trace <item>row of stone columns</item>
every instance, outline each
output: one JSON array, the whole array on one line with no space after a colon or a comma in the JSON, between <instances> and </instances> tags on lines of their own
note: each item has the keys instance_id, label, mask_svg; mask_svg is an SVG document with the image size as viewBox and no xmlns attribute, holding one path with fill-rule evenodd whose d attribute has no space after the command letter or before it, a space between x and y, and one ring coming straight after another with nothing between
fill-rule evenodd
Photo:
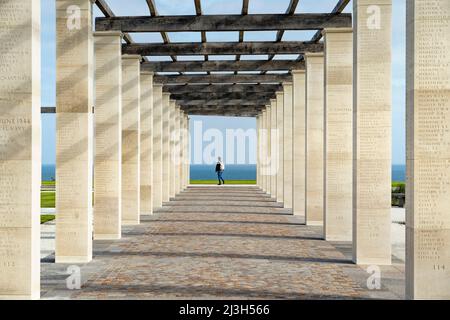
<instances>
[{"instance_id":1,"label":"row of stone columns","mask_svg":"<svg viewBox=\"0 0 450 320\"><path fill-rule=\"evenodd\" d=\"M153 199L150 208L158 208L167 200L170 170L163 161L170 153L167 112L170 107L169 97L163 95L161 86L153 86L153 182L142 171L142 164L150 172L147 129L150 86L145 85L151 75L140 74L136 57L120 57L120 35L108 33L95 40L111 49L97 52L110 62L93 58L94 43L91 29L92 9L90 0L67 1L57 0L57 76L56 261L70 263L88 262L92 256L92 237L119 237L121 224L137 222L150 187ZM351 219L355 263L363 264L390 264L391 68L391 0L354 0L354 22L353 43L350 50L350 30L325 30L325 49L323 83L323 195L322 217L329 237L348 237ZM449 90L450 68L450 3L446 0L412 0L407 2L407 188L406 293L408 298L450 298L450 240L449 135L450 99ZM1 52L0 111L0 298L38 298L40 289L40 253L39 200L41 169L40 150L40 3L33 0L19 0L2 5ZM308 142L311 137L311 99L321 96L312 91L315 56L308 55L306 73L293 71L293 84L284 84L283 98L276 101L277 128L283 131L282 136L275 134L283 143L283 202L297 214L304 212L308 223L308 177L313 164L308 163ZM272 192L272 174L263 168L268 163L260 158L258 165L258 183L267 192ZM348 179L349 141L352 141L352 216L348 212L350 183ZM268 160L274 152L265 155L269 135L260 133L259 154ZM272 127L267 109L258 118L258 125L263 131ZM188 185L189 169L185 160L181 168L181 187ZM189 153L187 135L182 135L182 157L186 160ZM67 14L74 1L79 11L79 19L72 20ZM188 130L187 117L183 114L179 125ZM95 154L93 117L94 93L96 109L95 123ZM92 210L92 184L95 188L94 216ZM281 104L284 124L278 128ZM349 101L349 84L352 84L352 106ZM273 194L279 199L278 182ZM350 138L349 117L350 109L352 114ZM349 71L351 50L353 62Z\"/></svg>"},{"instance_id":2,"label":"row of stone columns","mask_svg":"<svg viewBox=\"0 0 450 320\"><path fill-rule=\"evenodd\" d=\"M293 71L293 93L291 83L283 84L284 100L271 103L258 118L258 138L266 141L259 144L258 185L297 215L304 215L307 225L323 225L324 239L331 241L353 241L353 262L364 265L387 265L391 263L391 99L391 0L372 1L361 0L353 2L355 29L327 29L323 30L325 54L305 54L306 71ZM407 51L407 176L406 297L411 298L450 298L450 232L448 164L448 128L446 122L450 116L450 97L448 90L450 76L449 1L433 1L413 0L407 3L408 28ZM280 161L271 168L278 166L278 170L262 170L275 161ZM273 138L277 133L280 146L273 148ZM277 122L266 120L274 116L273 108L277 108ZM274 179L280 181L275 189L269 182ZM269 151L262 150L266 145Z\"/></svg>"},{"instance_id":3,"label":"row of stone columns","mask_svg":"<svg viewBox=\"0 0 450 320\"><path fill-rule=\"evenodd\" d=\"M71 1L57 0L56 4L57 22L56 180L56 263L86 263L92 259L93 239L120 239L122 225L139 224L141 215L151 213L188 185L188 118L174 102L169 100L169 95L162 92L162 85L153 85L153 74L142 71L140 65L141 56L121 55L122 34L117 32L92 33L92 2L88 0ZM1 48L0 116L0 298L40 298L40 196L41 174L40 107L40 1L22 0L0 4L2 14L8 21L2 20L0 35L3 40ZM80 19L72 20L68 12L76 9Z\"/></svg>"}]
</instances>

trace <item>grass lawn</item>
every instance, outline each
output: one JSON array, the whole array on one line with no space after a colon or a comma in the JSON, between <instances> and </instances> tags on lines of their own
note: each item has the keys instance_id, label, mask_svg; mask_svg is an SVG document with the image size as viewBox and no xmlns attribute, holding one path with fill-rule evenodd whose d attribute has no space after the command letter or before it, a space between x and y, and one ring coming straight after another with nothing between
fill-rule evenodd
<instances>
[{"instance_id":1,"label":"grass lawn","mask_svg":"<svg viewBox=\"0 0 450 320\"><path fill-rule=\"evenodd\" d=\"M55 215L41 215L41 224L46 223L46 222L51 221L55 219Z\"/></svg>"},{"instance_id":2,"label":"grass lawn","mask_svg":"<svg viewBox=\"0 0 450 320\"><path fill-rule=\"evenodd\" d=\"M255 185L256 184L256 180L225 180L225 185L228 184L251 185ZM213 185L217 185L218 184L218 180L191 180L190 183L194 185L199 184Z\"/></svg>"},{"instance_id":3,"label":"grass lawn","mask_svg":"<svg viewBox=\"0 0 450 320\"><path fill-rule=\"evenodd\" d=\"M51 191L44 191L42 192L41 193L41 208L54 208L55 206L55 192Z\"/></svg>"}]
</instances>

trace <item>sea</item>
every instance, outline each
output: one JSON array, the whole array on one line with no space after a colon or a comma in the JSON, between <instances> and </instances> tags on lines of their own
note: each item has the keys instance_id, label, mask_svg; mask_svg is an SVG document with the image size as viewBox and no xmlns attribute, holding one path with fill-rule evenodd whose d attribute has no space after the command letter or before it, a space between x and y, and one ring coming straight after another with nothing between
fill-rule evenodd
<instances>
[{"instance_id":1,"label":"sea","mask_svg":"<svg viewBox=\"0 0 450 320\"><path fill-rule=\"evenodd\" d=\"M233 180L256 180L256 165L226 165L224 175L224 179ZM190 172L190 176L192 180L213 180L217 178L215 171L215 165L191 165ZM392 165L392 181L401 182L405 182L406 172L406 165ZM42 165L42 177L43 181L51 181L55 179L55 165L49 164Z\"/></svg>"}]
</instances>

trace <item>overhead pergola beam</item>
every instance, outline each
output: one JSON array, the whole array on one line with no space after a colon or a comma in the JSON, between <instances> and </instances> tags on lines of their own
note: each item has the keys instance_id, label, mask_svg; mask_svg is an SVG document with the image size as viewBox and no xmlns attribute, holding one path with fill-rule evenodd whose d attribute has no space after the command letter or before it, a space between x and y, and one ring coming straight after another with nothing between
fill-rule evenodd
<instances>
[{"instance_id":1,"label":"overhead pergola beam","mask_svg":"<svg viewBox=\"0 0 450 320\"><path fill-rule=\"evenodd\" d=\"M286 12L287 15L294 15L299 2L299 0L291 0L287 9ZM281 42L285 32L285 30L279 30L277 33L276 38L276 42ZM269 60L272 60L274 57L273 53L272 55L269 55Z\"/></svg>"},{"instance_id":2,"label":"overhead pergola beam","mask_svg":"<svg viewBox=\"0 0 450 320\"><path fill-rule=\"evenodd\" d=\"M254 75L243 74L233 75L184 75L180 76L172 75L158 75L153 78L156 83L167 84L171 84L202 83L206 84L211 83L277 83L288 82L292 81L292 76L289 74L282 75L278 74Z\"/></svg>"},{"instance_id":3,"label":"overhead pergola beam","mask_svg":"<svg viewBox=\"0 0 450 320\"><path fill-rule=\"evenodd\" d=\"M175 93L173 94L193 93L191 92L200 93L240 93L244 92L251 93L260 93L282 91L282 86L278 84L261 84L257 85L251 84L222 84L204 85L192 84L190 85L167 85L163 87L164 92Z\"/></svg>"},{"instance_id":4,"label":"overhead pergola beam","mask_svg":"<svg viewBox=\"0 0 450 320\"><path fill-rule=\"evenodd\" d=\"M244 106L256 106L268 104L270 101L270 99L203 99L201 100L177 100L177 104L184 106L228 106L232 105L233 106L237 105Z\"/></svg>"},{"instance_id":5,"label":"overhead pergola beam","mask_svg":"<svg viewBox=\"0 0 450 320\"><path fill-rule=\"evenodd\" d=\"M275 91L267 92L253 93L242 91L244 92L224 93L220 92L210 93L201 93L197 92L185 93L171 93L171 99L178 100L195 100L218 99L243 99L241 100L250 99L270 99L275 98Z\"/></svg>"},{"instance_id":6,"label":"overhead pergola beam","mask_svg":"<svg viewBox=\"0 0 450 320\"><path fill-rule=\"evenodd\" d=\"M339 0L337 4L334 8L332 12L334 14L341 14L351 0ZM320 40L322 37L322 32L320 31L318 31L313 37L311 41L316 42L320 41Z\"/></svg>"},{"instance_id":7,"label":"overhead pergola beam","mask_svg":"<svg viewBox=\"0 0 450 320\"><path fill-rule=\"evenodd\" d=\"M142 70L157 72L198 72L243 71L280 71L303 70L305 69L305 63L291 60L274 60L270 61L264 60L250 60L230 61L224 60L222 61L186 61L170 62L166 61L162 62L146 62L141 65Z\"/></svg>"},{"instance_id":8,"label":"overhead pergola beam","mask_svg":"<svg viewBox=\"0 0 450 320\"><path fill-rule=\"evenodd\" d=\"M233 42L189 43L173 43L169 44L147 43L122 44L122 54L137 54L143 56L154 56L177 55L233 55L237 54L248 55L277 54L303 54L309 52L314 53L319 52L323 52L324 48L323 43L319 43L297 41L277 42Z\"/></svg>"},{"instance_id":9,"label":"overhead pergola beam","mask_svg":"<svg viewBox=\"0 0 450 320\"><path fill-rule=\"evenodd\" d=\"M292 15L280 14L264 14L242 15L213 15L191 16L161 16L105 17L96 18L96 31L109 31L113 30L125 32L182 32L221 31L261 31L284 30L321 30L325 28L352 27L352 18L351 14L338 14L309 13Z\"/></svg>"}]
</instances>

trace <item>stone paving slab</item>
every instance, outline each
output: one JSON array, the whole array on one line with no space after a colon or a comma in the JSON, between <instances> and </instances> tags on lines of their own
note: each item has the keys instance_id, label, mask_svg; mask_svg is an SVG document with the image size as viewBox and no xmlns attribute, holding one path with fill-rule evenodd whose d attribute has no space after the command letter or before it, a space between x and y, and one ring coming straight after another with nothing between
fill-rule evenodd
<instances>
[{"instance_id":1,"label":"stone paving slab","mask_svg":"<svg viewBox=\"0 0 450 320\"><path fill-rule=\"evenodd\" d=\"M246 206L205 205L203 201L187 200L183 197L196 194L190 189L182 194L183 200L173 201L152 216L143 216L141 225L125 227L121 241L94 241L94 261L81 267L83 289L73 291L66 289L65 284L67 265L55 264L51 256L44 259L42 265L43 299L50 299L354 299L402 299L404 271L396 265L381 268L386 279L382 283L382 289L377 291L368 290L366 282L369 275L363 267L352 264L350 243L330 243L321 239L322 228L305 226L303 218L294 216L285 209L273 207L258 207L259 201L245 202ZM219 193L221 189L211 188L209 193ZM191 206L179 205L188 201Z\"/></svg>"}]
</instances>

